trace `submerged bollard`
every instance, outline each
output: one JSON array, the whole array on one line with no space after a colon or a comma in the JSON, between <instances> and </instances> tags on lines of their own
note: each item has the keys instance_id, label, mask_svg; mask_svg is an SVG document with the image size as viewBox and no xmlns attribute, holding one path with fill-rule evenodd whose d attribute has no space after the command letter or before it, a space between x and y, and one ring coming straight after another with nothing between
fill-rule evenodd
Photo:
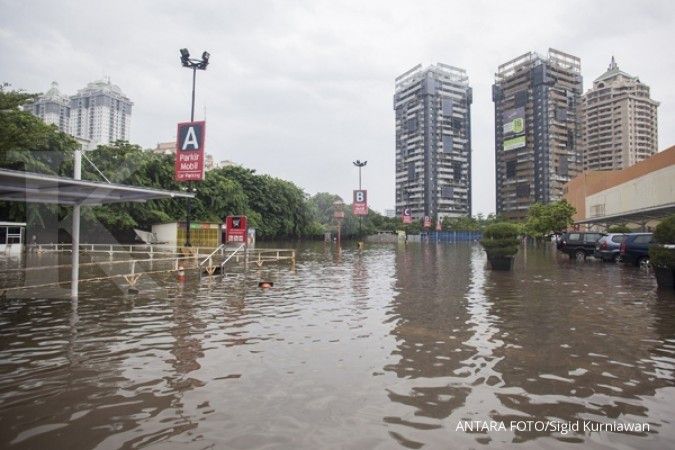
<instances>
[{"instance_id":1,"label":"submerged bollard","mask_svg":"<svg viewBox=\"0 0 675 450\"><path fill-rule=\"evenodd\" d=\"M273 287L274 283L270 281L262 281L258 283L259 288L266 289Z\"/></svg>"}]
</instances>

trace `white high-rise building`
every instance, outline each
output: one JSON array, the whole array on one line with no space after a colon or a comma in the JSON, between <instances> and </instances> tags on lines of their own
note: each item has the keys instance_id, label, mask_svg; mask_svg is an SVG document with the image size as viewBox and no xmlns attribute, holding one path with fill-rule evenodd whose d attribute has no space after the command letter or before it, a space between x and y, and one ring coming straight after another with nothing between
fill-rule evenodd
<instances>
[{"instance_id":1,"label":"white high-rise building","mask_svg":"<svg viewBox=\"0 0 675 450\"><path fill-rule=\"evenodd\" d=\"M70 97L71 119L71 133L76 137L89 140L92 146L109 144L119 140L129 140L132 103L125 95L118 86L111 83L109 79L92 82Z\"/></svg>"},{"instance_id":2,"label":"white high-rise building","mask_svg":"<svg viewBox=\"0 0 675 450\"><path fill-rule=\"evenodd\" d=\"M48 124L53 124L57 126L59 130L65 133L70 133L70 101L69 97L61 94L58 88L58 82L51 82L51 88L45 94L40 96L34 101L24 106L24 110L29 112L38 117Z\"/></svg>"},{"instance_id":3,"label":"white high-rise building","mask_svg":"<svg viewBox=\"0 0 675 450\"><path fill-rule=\"evenodd\" d=\"M650 88L638 78L620 70L613 56L607 71L595 80L592 88L583 95L583 136L584 170L619 170L624 169L650 157L658 151L658 133L657 114L658 102L650 98Z\"/></svg>"}]
</instances>

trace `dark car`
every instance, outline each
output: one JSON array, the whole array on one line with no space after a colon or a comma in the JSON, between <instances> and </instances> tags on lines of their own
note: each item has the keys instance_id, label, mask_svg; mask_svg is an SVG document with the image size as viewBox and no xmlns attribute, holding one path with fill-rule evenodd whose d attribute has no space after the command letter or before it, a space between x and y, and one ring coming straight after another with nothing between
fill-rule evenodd
<instances>
[{"instance_id":1,"label":"dark car","mask_svg":"<svg viewBox=\"0 0 675 450\"><path fill-rule=\"evenodd\" d=\"M626 235L626 239L621 243L620 254L624 263L639 266L649 264L649 257L648 250L651 243L653 234L651 233L631 233Z\"/></svg>"},{"instance_id":2,"label":"dark car","mask_svg":"<svg viewBox=\"0 0 675 450\"><path fill-rule=\"evenodd\" d=\"M594 255L596 242L604 235L598 232L565 232L558 241L557 246L558 250L567 254L572 258L576 258L578 260L584 260L589 255Z\"/></svg>"},{"instance_id":3,"label":"dark car","mask_svg":"<svg viewBox=\"0 0 675 450\"><path fill-rule=\"evenodd\" d=\"M603 236L596 242L594 256L603 261L609 261L614 262L620 258L620 251L621 243L626 239L626 234L622 233L610 233Z\"/></svg>"}]
</instances>

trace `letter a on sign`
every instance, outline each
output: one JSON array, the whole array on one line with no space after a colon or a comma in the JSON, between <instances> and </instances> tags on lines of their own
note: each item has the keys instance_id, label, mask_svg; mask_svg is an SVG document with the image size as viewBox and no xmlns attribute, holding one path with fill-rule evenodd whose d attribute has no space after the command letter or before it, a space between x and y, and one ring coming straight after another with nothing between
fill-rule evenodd
<instances>
[{"instance_id":1,"label":"letter a on sign","mask_svg":"<svg viewBox=\"0 0 675 450\"><path fill-rule=\"evenodd\" d=\"M198 122L193 122L179 123L177 129L176 155L175 162L175 177L176 181L201 181L204 177L204 158L205 123L203 120Z\"/></svg>"},{"instance_id":2,"label":"letter a on sign","mask_svg":"<svg viewBox=\"0 0 675 450\"><path fill-rule=\"evenodd\" d=\"M182 149L183 151L188 150L198 150L200 146L197 138L194 126L190 126L187 130L187 132L183 142Z\"/></svg>"}]
</instances>

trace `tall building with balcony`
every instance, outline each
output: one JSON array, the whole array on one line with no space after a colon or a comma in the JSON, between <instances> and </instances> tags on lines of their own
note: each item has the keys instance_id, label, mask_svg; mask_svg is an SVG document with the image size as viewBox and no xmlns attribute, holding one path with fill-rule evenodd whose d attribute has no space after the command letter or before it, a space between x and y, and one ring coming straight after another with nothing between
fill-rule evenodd
<instances>
[{"instance_id":1,"label":"tall building with balcony","mask_svg":"<svg viewBox=\"0 0 675 450\"><path fill-rule=\"evenodd\" d=\"M650 88L636 77L621 71L613 56L607 71L593 81L593 87L585 93L582 100L583 120L583 150L585 170L619 170L624 169L650 157L658 151L657 107L660 103L650 98Z\"/></svg>"},{"instance_id":2,"label":"tall building with balcony","mask_svg":"<svg viewBox=\"0 0 675 450\"><path fill-rule=\"evenodd\" d=\"M444 64L438 63L424 68L418 65L396 78L394 99L396 144L395 183L396 213L400 215L408 208L415 219L427 216L438 219L471 215L471 118L472 90L465 70Z\"/></svg>"},{"instance_id":3,"label":"tall building with balcony","mask_svg":"<svg viewBox=\"0 0 675 450\"><path fill-rule=\"evenodd\" d=\"M133 103L121 90L118 86L111 83L109 79L92 82L70 97L71 117L71 133L76 137L89 140L92 146L109 144L119 140L129 140L132 107Z\"/></svg>"},{"instance_id":4,"label":"tall building with balcony","mask_svg":"<svg viewBox=\"0 0 675 450\"><path fill-rule=\"evenodd\" d=\"M580 58L550 48L546 56L529 52L499 66L492 91L495 113L496 213L506 218L522 219L526 217L529 207L534 203L549 203L563 198L563 186L582 169L580 110L582 87Z\"/></svg>"},{"instance_id":5,"label":"tall building with balcony","mask_svg":"<svg viewBox=\"0 0 675 450\"><path fill-rule=\"evenodd\" d=\"M59 130L65 133L70 133L70 100L68 96L64 95L59 91L57 82L52 82L51 87L46 93L40 96L34 101L29 103L24 106L24 110L29 112L38 117L48 124L53 124L57 126Z\"/></svg>"}]
</instances>

